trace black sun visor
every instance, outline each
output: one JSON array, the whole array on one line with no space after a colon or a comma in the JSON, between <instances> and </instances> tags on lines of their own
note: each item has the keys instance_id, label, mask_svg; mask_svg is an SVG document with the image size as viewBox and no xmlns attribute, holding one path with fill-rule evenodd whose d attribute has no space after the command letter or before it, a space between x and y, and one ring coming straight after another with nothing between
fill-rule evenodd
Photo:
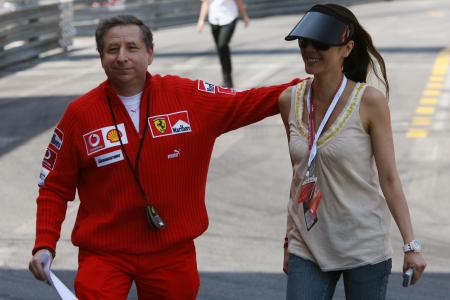
<instances>
[{"instance_id":1,"label":"black sun visor","mask_svg":"<svg viewBox=\"0 0 450 300\"><path fill-rule=\"evenodd\" d=\"M341 45L347 41L351 33L350 27L349 25L334 17L317 11L308 11L294 28L285 38L285 40L290 41L303 38L314 40L329 45Z\"/></svg>"}]
</instances>

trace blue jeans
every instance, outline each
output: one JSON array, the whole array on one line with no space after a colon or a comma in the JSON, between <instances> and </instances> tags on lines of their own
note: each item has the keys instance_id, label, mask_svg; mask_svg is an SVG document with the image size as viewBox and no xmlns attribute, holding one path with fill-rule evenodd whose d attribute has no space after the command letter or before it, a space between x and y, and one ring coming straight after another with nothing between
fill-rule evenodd
<instances>
[{"instance_id":1,"label":"blue jeans","mask_svg":"<svg viewBox=\"0 0 450 300\"><path fill-rule=\"evenodd\" d=\"M384 300L386 297L386 290L389 276L391 272L392 264L391 259L372 265L367 265L347 270L323 272L315 263L297 256L289 254L288 269L287 300L325 300L332 299L337 283L342 273L344 283L346 300Z\"/></svg>"}]
</instances>

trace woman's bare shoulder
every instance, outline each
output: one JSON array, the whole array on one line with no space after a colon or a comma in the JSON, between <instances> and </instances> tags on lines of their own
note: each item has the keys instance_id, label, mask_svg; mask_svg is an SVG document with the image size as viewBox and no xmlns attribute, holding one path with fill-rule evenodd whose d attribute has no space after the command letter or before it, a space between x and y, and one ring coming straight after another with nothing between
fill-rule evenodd
<instances>
[{"instance_id":1,"label":"woman's bare shoulder","mask_svg":"<svg viewBox=\"0 0 450 300\"><path fill-rule=\"evenodd\" d=\"M367 86L362 97L363 103L365 105L372 108L378 106L382 106L387 105L387 101L385 96L380 90L376 88L371 86Z\"/></svg>"},{"instance_id":2,"label":"woman's bare shoulder","mask_svg":"<svg viewBox=\"0 0 450 300\"><path fill-rule=\"evenodd\" d=\"M287 88L280 94L279 99L280 103L289 104L291 97L292 90L294 87L295 86L290 86Z\"/></svg>"}]
</instances>

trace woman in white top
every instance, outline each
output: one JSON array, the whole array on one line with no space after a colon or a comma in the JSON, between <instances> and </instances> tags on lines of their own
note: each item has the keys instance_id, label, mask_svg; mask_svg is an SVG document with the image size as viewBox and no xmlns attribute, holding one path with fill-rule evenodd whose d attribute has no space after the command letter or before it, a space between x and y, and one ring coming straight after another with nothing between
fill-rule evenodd
<instances>
[{"instance_id":1,"label":"woman in white top","mask_svg":"<svg viewBox=\"0 0 450 300\"><path fill-rule=\"evenodd\" d=\"M203 31L206 15L208 15L208 20L211 26L213 36L221 64L223 79L222 85L226 87L233 87L231 58L229 44L235 29L236 23L240 13L243 19L245 27L247 27L249 23L249 18L245 6L241 0L202 0L201 8L197 26L198 31Z\"/></svg>"},{"instance_id":2,"label":"woman in white top","mask_svg":"<svg viewBox=\"0 0 450 300\"><path fill-rule=\"evenodd\" d=\"M332 299L337 282L342 274L347 299L385 299L387 282L391 269L392 252L389 235L390 213L394 218L404 241L404 270L413 269L412 285L419 279L426 266L419 243L414 236L408 207L396 167L388 101L382 92L365 84L369 69L384 83L388 97L389 87L383 58L375 48L369 34L365 31L351 11L339 5L314 5L285 39L298 41L306 72L314 76L285 91L280 97L280 109L288 138L293 171L288 214L284 264L283 269L288 274L287 299Z\"/></svg>"}]
</instances>

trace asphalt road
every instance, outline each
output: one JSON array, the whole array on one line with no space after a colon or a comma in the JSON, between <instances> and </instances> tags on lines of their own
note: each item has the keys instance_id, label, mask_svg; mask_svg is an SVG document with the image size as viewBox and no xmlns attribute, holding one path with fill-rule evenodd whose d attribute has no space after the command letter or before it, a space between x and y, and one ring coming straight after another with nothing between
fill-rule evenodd
<instances>
[{"instance_id":1,"label":"asphalt road","mask_svg":"<svg viewBox=\"0 0 450 300\"><path fill-rule=\"evenodd\" d=\"M392 226L392 243L395 247L393 271L388 289L388 299L450 299L450 221L448 217L450 186L450 73L450 0L409 0L382 2L353 6L352 9L369 32L386 60L391 89L390 103L398 167L411 211L416 237L424 243L428 267L422 281L416 286L406 289L401 287L400 274L402 262L401 239L396 226ZM205 300L284 299L286 278L281 271L283 242L287 200L291 171L286 139L280 118L276 116L259 123L227 134L218 139L211 164L207 187L207 203L211 224L207 232L196 240L198 263L202 281L199 298ZM54 126L70 100L95 86L104 79L92 39L77 38L71 53L62 54L54 53L42 59L0 71L0 299L57 299L55 292L33 278L26 268L34 240L35 200L41 159ZM239 24L232 42L235 81L238 89L288 81L292 78L305 76L296 44L285 42L283 38L297 22L300 16L279 16L252 20L249 29ZM152 73L173 74L220 83L220 69L209 31L198 34L193 26L155 31L155 60L149 69ZM69 207L53 269L71 288L75 274L77 250L71 245L70 234L77 208L76 202ZM334 299L344 299L343 288L339 285ZM133 289L128 299L137 299Z\"/></svg>"}]
</instances>

